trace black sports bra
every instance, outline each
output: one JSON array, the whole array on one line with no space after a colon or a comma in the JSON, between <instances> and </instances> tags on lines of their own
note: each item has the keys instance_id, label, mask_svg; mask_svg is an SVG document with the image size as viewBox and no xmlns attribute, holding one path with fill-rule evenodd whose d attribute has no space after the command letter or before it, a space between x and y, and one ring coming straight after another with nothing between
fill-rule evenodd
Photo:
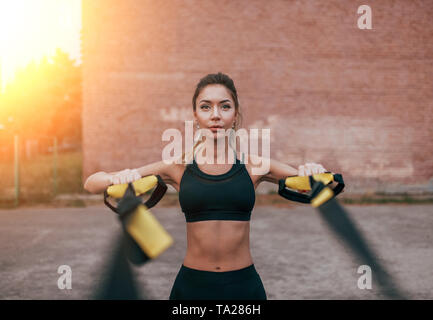
<instances>
[{"instance_id":1,"label":"black sports bra","mask_svg":"<svg viewBox=\"0 0 433 320\"><path fill-rule=\"evenodd\" d=\"M253 183L243 161L241 162L237 158L235 153L236 162L227 173L216 175L210 175L200 170L194 158L193 163L188 164L181 179L179 189L179 202L187 222L193 222L207 220L232 220L249 221L255 202L255 191Z\"/></svg>"}]
</instances>

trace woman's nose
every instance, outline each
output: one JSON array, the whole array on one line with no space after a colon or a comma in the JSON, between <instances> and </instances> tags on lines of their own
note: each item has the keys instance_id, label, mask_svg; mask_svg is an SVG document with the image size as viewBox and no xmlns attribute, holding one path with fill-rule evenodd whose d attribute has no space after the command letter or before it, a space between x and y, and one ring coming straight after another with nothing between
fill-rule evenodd
<instances>
[{"instance_id":1,"label":"woman's nose","mask_svg":"<svg viewBox=\"0 0 433 320\"><path fill-rule=\"evenodd\" d=\"M214 107L212 111L212 118L219 118L220 116L219 112L218 107Z\"/></svg>"}]
</instances>

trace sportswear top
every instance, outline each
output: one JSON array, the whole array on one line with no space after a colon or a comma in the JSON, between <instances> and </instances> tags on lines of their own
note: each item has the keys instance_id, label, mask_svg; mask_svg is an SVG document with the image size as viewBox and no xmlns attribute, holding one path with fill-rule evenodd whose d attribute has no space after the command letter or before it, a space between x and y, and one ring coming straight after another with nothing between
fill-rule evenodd
<instances>
[{"instance_id":1,"label":"sportswear top","mask_svg":"<svg viewBox=\"0 0 433 320\"><path fill-rule=\"evenodd\" d=\"M255 191L253 183L243 161L242 162L237 158L235 153L236 162L227 173L216 175L210 175L200 170L194 158L192 164L187 164L179 186L179 202L187 222L192 222L208 220L230 220L249 221L255 202Z\"/></svg>"}]
</instances>

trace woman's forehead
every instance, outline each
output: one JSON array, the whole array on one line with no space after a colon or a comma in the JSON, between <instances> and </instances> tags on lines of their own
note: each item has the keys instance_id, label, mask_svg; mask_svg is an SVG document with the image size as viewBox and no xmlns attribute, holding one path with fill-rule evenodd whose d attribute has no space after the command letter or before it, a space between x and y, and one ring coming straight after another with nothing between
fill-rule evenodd
<instances>
[{"instance_id":1,"label":"woman's forehead","mask_svg":"<svg viewBox=\"0 0 433 320\"><path fill-rule=\"evenodd\" d=\"M204 88L200 93L197 98L197 100L198 104L201 100L208 100L214 102L219 102L223 100L228 100L233 101L231 95L229 91L225 86L217 84L213 85L209 85Z\"/></svg>"}]
</instances>

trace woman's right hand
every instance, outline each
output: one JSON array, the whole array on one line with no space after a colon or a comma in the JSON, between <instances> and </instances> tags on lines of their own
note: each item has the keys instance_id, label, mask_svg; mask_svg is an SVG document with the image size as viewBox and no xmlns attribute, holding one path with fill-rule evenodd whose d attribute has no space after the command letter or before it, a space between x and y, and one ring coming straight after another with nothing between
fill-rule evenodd
<instances>
[{"instance_id":1,"label":"woman's right hand","mask_svg":"<svg viewBox=\"0 0 433 320\"><path fill-rule=\"evenodd\" d=\"M140 179L141 177L137 169L125 169L110 176L110 182L112 185L115 184L120 184L132 182Z\"/></svg>"}]
</instances>

